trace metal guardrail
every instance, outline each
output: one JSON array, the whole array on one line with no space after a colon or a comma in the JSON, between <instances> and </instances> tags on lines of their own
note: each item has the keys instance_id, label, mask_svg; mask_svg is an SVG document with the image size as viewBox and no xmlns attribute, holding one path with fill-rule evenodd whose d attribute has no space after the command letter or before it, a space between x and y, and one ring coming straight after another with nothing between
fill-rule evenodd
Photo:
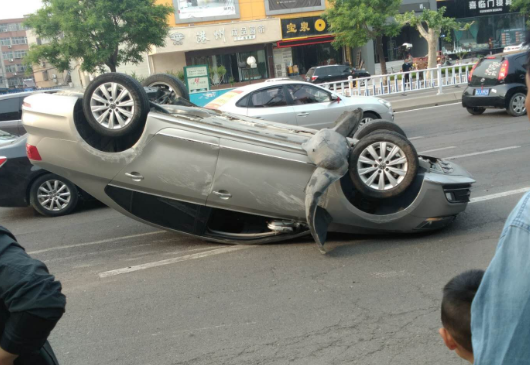
<instances>
[{"instance_id":1,"label":"metal guardrail","mask_svg":"<svg viewBox=\"0 0 530 365\"><path fill-rule=\"evenodd\" d=\"M347 80L320 84L320 86L346 96L376 96L396 94L405 92L438 88L438 94L443 94L443 87L464 84L468 82L468 75L474 64L466 64L462 65L443 66L439 65L435 68L406 72L402 72L384 75L377 75L369 77L353 79L350 75Z\"/></svg>"}]
</instances>

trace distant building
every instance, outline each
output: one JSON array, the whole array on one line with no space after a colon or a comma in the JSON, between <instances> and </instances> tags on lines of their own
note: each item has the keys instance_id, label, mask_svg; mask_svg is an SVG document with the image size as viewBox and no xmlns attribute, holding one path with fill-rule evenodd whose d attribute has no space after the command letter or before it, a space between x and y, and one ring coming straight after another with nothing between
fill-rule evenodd
<instances>
[{"instance_id":1,"label":"distant building","mask_svg":"<svg viewBox=\"0 0 530 365\"><path fill-rule=\"evenodd\" d=\"M0 20L0 86L8 88L20 88L24 87L24 83L26 67L23 63L23 59L26 55L28 50L27 29L23 24L24 18Z\"/></svg>"}]
</instances>

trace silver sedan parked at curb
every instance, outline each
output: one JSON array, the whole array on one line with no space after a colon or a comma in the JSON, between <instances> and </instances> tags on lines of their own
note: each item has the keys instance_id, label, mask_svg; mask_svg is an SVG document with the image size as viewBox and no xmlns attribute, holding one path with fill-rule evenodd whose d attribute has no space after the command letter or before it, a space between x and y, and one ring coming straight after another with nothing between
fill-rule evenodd
<instances>
[{"instance_id":1,"label":"silver sedan parked at curb","mask_svg":"<svg viewBox=\"0 0 530 365\"><path fill-rule=\"evenodd\" d=\"M96 77L83 93L58 93L54 95L32 95L24 101L23 123L28 132L28 149L32 163L68 179L107 205L132 218L156 226L224 243L253 244L280 241L311 234L322 253L328 232L365 233L373 234L426 231L444 227L466 208L474 180L468 172L455 163L417 154L411 142L398 131L388 129L393 123L375 121L366 125L363 137L356 133L364 112L359 109L342 114L333 127L320 130L271 122L194 106L182 97L180 81L168 75L158 76L164 86L157 89L149 79L145 88L127 75L111 73ZM360 138L347 138L356 134Z\"/></svg>"},{"instance_id":2,"label":"silver sedan parked at curb","mask_svg":"<svg viewBox=\"0 0 530 365\"><path fill-rule=\"evenodd\" d=\"M282 81L265 82L249 85L232 90L220 96L204 106L209 109L214 109L264 120L318 129L332 127L340 115L346 111L352 111L360 107L363 111L361 125L374 119L382 119L390 122L394 122L394 114L391 104L382 98L363 96L346 97L311 83L289 80L281 80Z\"/></svg>"}]
</instances>

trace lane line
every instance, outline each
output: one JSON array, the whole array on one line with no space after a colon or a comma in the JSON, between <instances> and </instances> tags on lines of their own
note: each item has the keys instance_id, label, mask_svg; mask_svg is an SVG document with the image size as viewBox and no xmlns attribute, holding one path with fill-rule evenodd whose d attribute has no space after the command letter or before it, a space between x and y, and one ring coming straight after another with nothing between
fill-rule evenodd
<instances>
[{"instance_id":1,"label":"lane line","mask_svg":"<svg viewBox=\"0 0 530 365\"><path fill-rule=\"evenodd\" d=\"M498 152L520 148L522 146L510 146L510 147L495 149L472 153L448 157L443 159L447 160L451 160L461 158L470 157L480 155L493 153Z\"/></svg>"},{"instance_id":2,"label":"lane line","mask_svg":"<svg viewBox=\"0 0 530 365\"><path fill-rule=\"evenodd\" d=\"M162 266L176 263L186 261L204 258L232 252L240 250L247 249L254 247L249 245L245 246L242 245L238 246L234 246L222 248L205 252L188 255L144 264L118 269L108 271L99 273L99 278L105 278L127 273L148 269L150 268Z\"/></svg>"},{"instance_id":3,"label":"lane line","mask_svg":"<svg viewBox=\"0 0 530 365\"><path fill-rule=\"evenodd\" d=\"M417 153L420 154L421 154L433 152L445 150L452 149L456 148L456 146L450 146L448 147L438 148L436 149L428 150L420 152Z\"/></svg>"},{"instance_id":4,"label":"lane line","mask_svg":"<svg viewBox=\"0 0 530 365\"><path fill-rule=\"evenodd\" d=\"M410 140L415 140L424 138L424 136L416 136L418 137L407 138Z\"/></svg>"},{"instance_id":5,"label":"lane line","mask_svg":"<svg viewBox=\"0 0 530 365\"><path fill-rule=\"evenodd\" d=\"M30 255L65 249L81 247L89 246L117 241L134 238L143 237L164 233L169 231L156 231L147 233L132 235L120 237L107 239L96 241L70 245L64 246L55 247L39 250L27 252Z\"/></svg>"},{"instance_id":6,"label":"lane line","mask_svg":"<svg viewBox=\"0 0 530 365\"><path fill-rule=\"evenodd\" d=\"M460 105L462 104L461 102L457 102L457 103L446 104L442 105L428 107L422 108L413 109L404 111L397 111L393 113L395 114L407 113L409 112L420 111L430 109L443 107L448 106ZM388 100L391 102L392 104L392 100Z\"/></svg>"},{"instance_id":7,"label":"lane line","mask_svg":"<svg viewBox=\"0 0 530 365\"><path fill-rule=\"evenodd\" d=\"M524 193L530 191L530 187L526 187L524 188L518 189L489 195L473 198L470 199L470 204L495 199L509 196Z\"/></svg>"}]
</instances>

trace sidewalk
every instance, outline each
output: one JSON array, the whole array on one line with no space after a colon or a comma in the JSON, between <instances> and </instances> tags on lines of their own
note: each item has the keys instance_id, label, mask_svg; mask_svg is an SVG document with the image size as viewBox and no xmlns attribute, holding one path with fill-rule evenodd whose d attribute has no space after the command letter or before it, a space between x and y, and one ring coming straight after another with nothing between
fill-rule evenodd
<instances>
[{"instance_id":1,"label":"sidewalk","mask_svg":"<svg viewBox=\"0 0 530 365\"><path fill-rule=\"evenodd\" d=\"M380 98L390 101L394 110L398 112L403 111L420 108L457 103L461 101L463 92L465 88L465 85L460 85L460 87L451 86L443 88L443 94L438 95L438 88L418 91L408 92L383 96Z\"/></svg>"}]
</instances>

